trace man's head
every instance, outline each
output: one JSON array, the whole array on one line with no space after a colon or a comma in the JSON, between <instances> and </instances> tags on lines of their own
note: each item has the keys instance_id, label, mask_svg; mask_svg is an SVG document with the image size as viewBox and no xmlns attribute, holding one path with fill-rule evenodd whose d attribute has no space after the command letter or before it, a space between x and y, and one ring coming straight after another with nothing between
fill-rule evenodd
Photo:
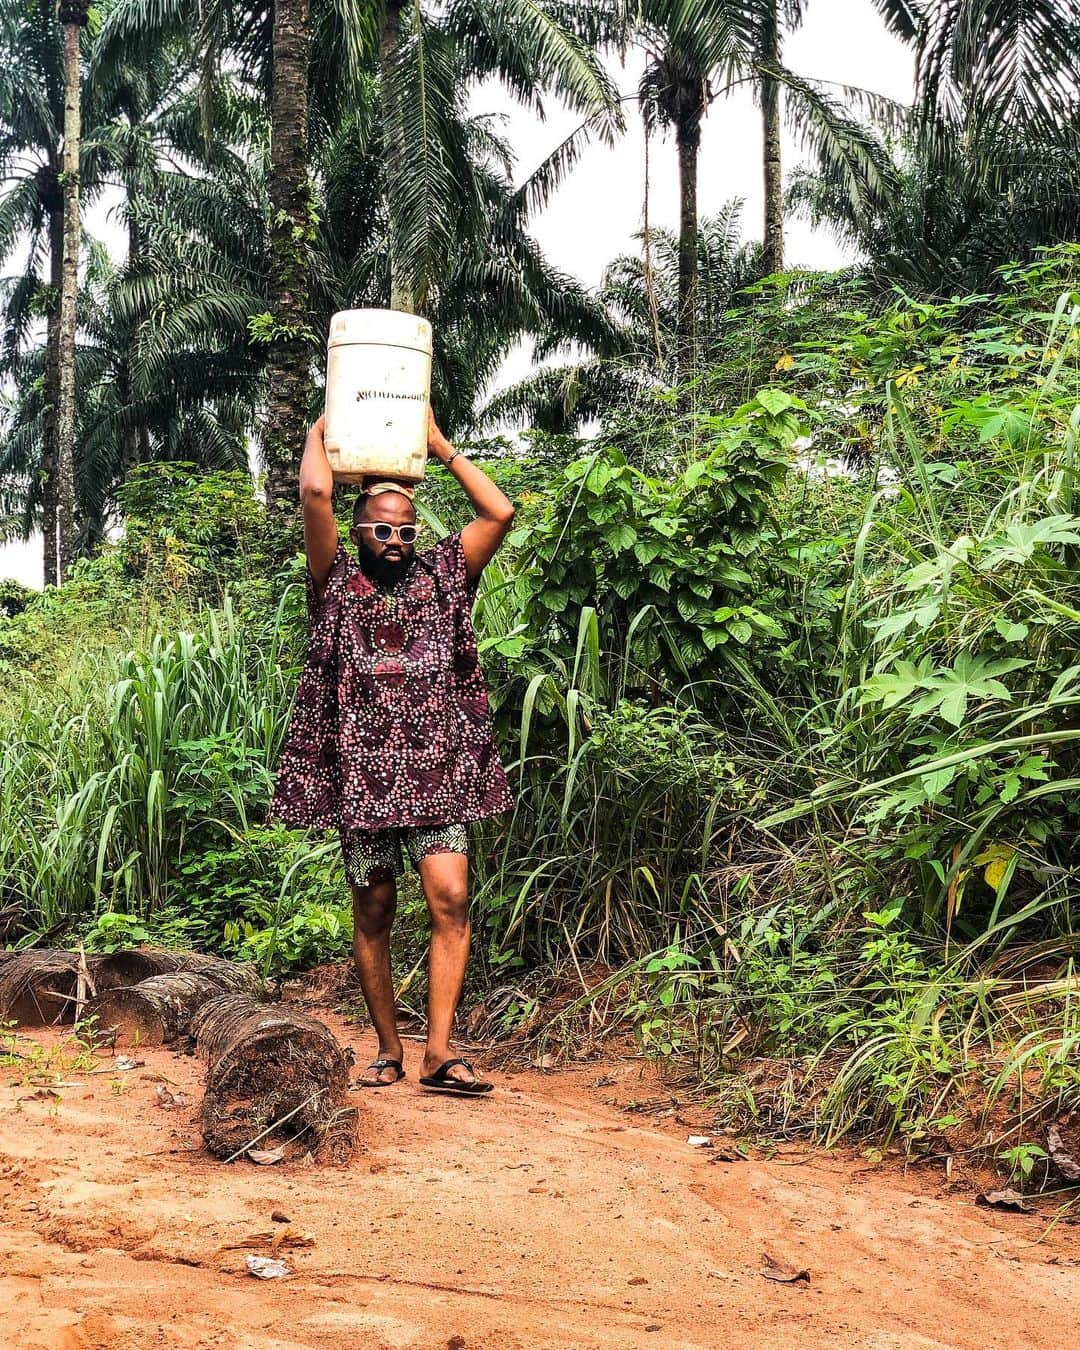
<instances>
[{"instance_id":1,"label":"man's head","mask_svg":"<svg viewBox=\"0 0 1080 1350\"><path fill-rule=\"evenodd\" d=\"M355 499L351 537L358 550L360 560L368 574L378 581L393 582L407 569L414 555L414 543L401 540L400 527L416 527L416 513L412 500L402 492L387 489L373 493L365 490ZM388 538L377 537L388 534Z\"/></svg>"}]
</instances>

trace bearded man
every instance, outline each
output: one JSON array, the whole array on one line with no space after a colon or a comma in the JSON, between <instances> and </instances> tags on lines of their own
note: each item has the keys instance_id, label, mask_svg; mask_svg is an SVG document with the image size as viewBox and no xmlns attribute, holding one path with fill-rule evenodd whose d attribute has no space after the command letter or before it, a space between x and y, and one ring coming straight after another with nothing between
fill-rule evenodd
<instances>
[{"instance_id":1,"label":"bearded man","mask_svg":"<svg viewBox=\"0 0 1080 1350\"><path fill-rule=\"evenodd\" d=\"M281 761L270 816L292 826L338 829L353 900L355 964L378 1041L378 1055L359 1080L364 1087L387 1087L406 1077L391 974L390 937L405 854L418 872L431 917L427 1040L419 1080L426 1089L476 1096L491 1089L451 1047L453 1020L462 989L469 947L467 823L507 810L513 803L496 747L471 615L477 582L511 526L515 508L494 483L446 440L429 414L428 455L447 467L468 496L476 518L424 553L414 549L420 530L410 488L394 481L367 481L354 506L351 556L341 542L332 507L333 478L323 443L323 418L308 433L300 468L311 640Z\"/></svg>"}]
</instances>

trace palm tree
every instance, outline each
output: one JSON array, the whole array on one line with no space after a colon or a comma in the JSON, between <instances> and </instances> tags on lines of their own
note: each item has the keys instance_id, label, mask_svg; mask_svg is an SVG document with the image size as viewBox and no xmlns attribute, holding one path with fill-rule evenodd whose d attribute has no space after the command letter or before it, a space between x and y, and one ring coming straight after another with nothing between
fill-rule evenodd
<instances>
[{"instance_id":1,"label":"palm tree","mask_svg":"<svg viewBox=\"0 0 1080 1350\"><path fill-rule=\"evenodd\" d=\"M682 368L682 236L664 229L650 231L650 264L639 254L620 255L606 268L599 296L607 311L613 336L599 354L559 366L547 366L517 385L496 395L482 411L481 422L490 426L512 419L551 433L575 432L588 422L641 407L643 401L657 395L667 396L678 381ZM696 244L693 328L703 365L717 354L733 323L733 312L751 301L740 292L765 275L762 246L741 243L741 200L731 200L718 213L699 222Z\"/></svg>"},{"instance_id":2,"label":"palm tree","mask_svg":"<svg viewBox=\"0 0 1080 1350\"><path fill-rule=\"evenodd\" d=\"M59 0L58 13L64 34L63 207L63 252L58 330L57 475L57 529L59 556L58 577L62 581L76 557L75 472L75 358L80 230L81 46L91 0Z\"/></svg>"},{"instance_id":3,"label":"palm tree","mask_svg":"<svg viewBox=\"0 0 1080 1350\"><path fill-rule=\"evenodd\" d=\"M647 134L656 126L671 127L675 133L679 178L679 246L677 330L682 372L688 376L696 363L694 321L696 310L698 215L698 165L702 122L719 84L726 85L753 51L754 31L752 7L737 0L638 0L620 5L633 38L646 51L647 63L638 91Z\"/></svg>"},{"instance_id":4,"label":"palm tree","mask_svg":"<svg viewBox=\"0 0 1080 1350\"><path fill-rule=\"evenodd\" d=\"M303 441L314 343L309 311L309 276L314 225L309 177L309 118L311 97L328 108L350 97L371 36L371 7L362 0L317 0L314 10L309 0L267 0L252 7L221 0L205 5L196 0L115 0L103 24L102 41L112 50L163 40L187 43L203 60L205 91L212 83L225 56L266 96L270 114L269 214L272 244L272 267L266 321L262 326L268 395L263 442L268 497L272 507L292 495L297 448ZM318 37L319 52L312 59L312 32Z\"/></svg>"},{"instance_id":5,"label":"palm tree","mask_svg":"<svg viewBox=\"0 0 1080 1350\"><path fill-rule=\"evenodd\" d=\"M583 132L611 140L623 124L617 92L601 65L590 41L598 28L588 5L560 0L452 0L440 7L385 0L379 34L379 65L384 169L390 218L391 307L426 312L432 287L453 263L451 246L456 218L476 212L480 200L456 174L453 141L469 86L493 75L517 98L543 116L543 96L550 93L586 119ZM533 204L554 186L573 159L581 140L575 137L546 163L522 192Z\"/></svg>"},{"instance_id":6,"label":"palm tree","mask_svg":"<svg viewBox=\"0 0 1080 1350\"><path fill-rule=\"evenodd\" d=\"M787 109L797 131L807 140L825 171L842 180L845 189L857 202L878 201L894 186L887 160L871 136L838 105L833 104L815 83L802 80L785 67L782 58L782 35L802 25L809 0L762 0L758 5L756 50L750 72L755 80L762 112L764 207L763 242L767 271L780 272L784 266L784 207L781 144L781 126L786 92L792 103ZM915 0L874 0L891 30L906 41L916 37L921 16ZM875 118L895 124L901 111L884 99L867 94L862 90L847 90L846 96Z\"/></svg>"},{"instance_id":7,"label":"palm tree","mask_svg":"<svg viewBox=\"0 0 1080 1350\"><path fill-rule=\"evenodd\" d=\"M70 428L74 405L73 364L79 237L78 202L101 189L102 157L80 153L80 122L87 118L77 85L83 7L64 11L65 24L49 0L31 0L26 4L0 6L0 39L5 54L0 62L0 170L8 187L0 201L0 263L5 262L20 245L29 244L24 280L9 298L10 323L6 334L5 371L13 375L20 348L34 327L28 320L43 310L46 318L48 360L44 363L45 409L40 485L34 490L44 535L43 573L46 584L56 584L62 564L70 562L74 523L73 466ZM99 114L95 108L89 112L89 124L96 127ZM29 308L20 313L20 299Z\"/></svg>"},{"instance_id":8,"label":"palm tree","mask_svg":"<svg viewBox=\"0 0 1080 1350\"><path fill-rule=\"evenodd\" d=\"M897 32L913 41L916 49L916 116L898 144L894 191L878 197L849 198L825 165L816 175L800 175L793 186L792 201L817 221L828 221L868 257L867 270L884 284L896 279L928 296L993 288L996 268L1006 261L1028 258L1036 247L1075 238L1075 222L1080 211L1080 120L1073 74L1073 56L1080 37L1080 13L1074 0L1033 0L1021 6L1009 0L943 0L933 5L912 0L878 0L878 6Z\"/></svg>"},{"instance_id":9,"label":"palm tree","mask_svg":"<svg viewBox=\"0 0 1080 1350\"><path fill-rule=\"evenodd\" d=\"M84 139L83 165L93 165L96 182L108 171L117 173L127 193L123 208L129 239L128 260L114 268L90 240L86 278L80 291L75 486L83 550L97 541L115 507L117 488L131 466L153 459L184 459L210 467L245 465L247 436L264 398L263 361L248 329L253 318L267 310L268 242L264 156L247 150L249 142L266 149L263 110L232 81L218 81L207 91L219 140L206 142L198 93L165 54L148 67L140 54L131 68L113 68L115 106L126 109L119 119L94 127ZM39 388L45 351L30 346L42 286L32 273L5 283L2 324L4 367L17 388L13 417L0 438L0 475L7 479L5 513L28 534L39 504L40 438L48 408ZM96 91L104 97L100 66Z\"/></svg>"},{"instance_id":10,"label":"palm tree","mask_svg":"<svg viewBox=\"0 0 1080 1350\"><path fill-rule=\"evenodd\" d=\"M771 266L783 262L780 139L781 85L787 95L782 109L805 142L857 201L885 190L890 165L877 142L848 111L817 84L790 71L781 61L780 40L782 24L799 22L804 6L801 0L611 0L622 21L620 43L632 41L645 50L647 64L638 92L647 131L658 125L674 129L679 163L680 209L679 336L683 379L694 373L699 355L694 331L697 242L697 179L702 121L715 99L750 81L759 92L763 109L766 216L766 252ZM864 104L878 116L886 112L886 102L858 92Z\"/></svg>"},{"instance_id":11,"label":"palm tree","mask_svg":"<svg viewBox=\"0 0 1080 1350\"><path fill-rule=\"evenodd\" d=\"M133 200L126 206L141 244L136 257L114 267L101 246L90 242L79 300L80 323L76 359L79 400L76 427L76 490L80 523L79 547L84 550L99 541L117 510L118 491L131 467L148 461L184 460L205 468L246 468L248 434L264 397L264 364L249 336L249 323L266 309L269 243L266 225L264 168L218 149L212 173L192 174L188 160L183 171L161 172L154 193ZM41 380L46 351L39 345L19 360L14 394L0 418L0 480L5 486L1 507L10 520L19 517L24 534L32 525L41 431L46 411ZM8 285L7 324L16 324L16 284ZM183 108L174 110L174 124L185 120Z\"/></svg>"},{"instance_id":12,"label":"palm tree","mask_svg":"<svg viewBox=\"0 0 1080 1350\"><path fill-rule=\"evenodd\" d=\"M1075 0L940 0L920 0L914 38L916 45L916 81L921 107L948 115L950 121L981 125L988 129L1005 125L1028 126L1051 140L1076 104L1077 49L1080 42L1080 11ZM879 0L879 7L892 13L901 0Z\"/></svg>"},{"instance_id":13,"label":"palm tree","mask_svg":"<svg viewBox=\"0 0 1080 1350\"><path fill-rule=\"evenodd\" d=\"M1051 140L1041 139L1033 129L1000 128L992 135L985 130L965 143L945 125L934 124L900 145L895 189L872 209L856 208L825 174L796 174L789 195L790 203L816 223L829 225L866 260L862 269L884 291L898 283L911 293L928 298L993 291L1003 283L996 270L1006 262L1030 259L1036 249L1076 239L1075 223L1080 214L1080 127L1072 127L1073 151L1063 150L1064 136L1060 129Z\"/></svg>"}]
</instances>

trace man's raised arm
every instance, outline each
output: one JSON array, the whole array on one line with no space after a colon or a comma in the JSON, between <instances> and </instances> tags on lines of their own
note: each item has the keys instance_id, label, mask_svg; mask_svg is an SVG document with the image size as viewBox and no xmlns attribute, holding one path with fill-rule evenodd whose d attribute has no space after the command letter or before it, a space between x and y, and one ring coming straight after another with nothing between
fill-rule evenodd
<instances>
[{"instance_id":1,"label":"man's raised arm","mask_svg":"<svg viewBox=\"0 0 1080 1350\"><path fill-rule=\"evenodd\" d=\"M447 467L464 489L476 513L476 518L462 530L461 541L469 580L476 580L495 553L513 523L515 507L490 478L462 454L455 451L436 425L433 414L429 414L428 454Z\"/></svg>"},{"instance_id":2,"label":"man's raised arm","mask_svg":"<svg viewBox=\"0 0 1080 1350\"><path fill-rule=\"evenodd\" d=\"M307 435L300 467L299 489L303 511L305 546L309 569L320 593L326 585L338 544L338 530L332 507L333 476L325 451L323 440L324 416L312 425Z\"/></svg>"}]
</instances>

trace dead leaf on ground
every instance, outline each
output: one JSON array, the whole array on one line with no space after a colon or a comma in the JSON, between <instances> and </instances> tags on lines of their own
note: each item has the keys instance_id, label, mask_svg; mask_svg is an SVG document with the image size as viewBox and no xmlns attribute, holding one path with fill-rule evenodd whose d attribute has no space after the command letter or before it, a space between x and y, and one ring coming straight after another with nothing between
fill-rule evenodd
<instances>
[{"instance_id":1,"label":"dead leaf on ground","mask_svg":"<svg viewBox=\"0 0 1080 1350\"><path fill-rule=\"evenodd\" d=\"M1056 1125L1049 1125L1047 1132L1047 1141L1048 1151L1052 1160L1064 1179L1073 1182L1080 1181L1080 1165L1068 1150Z\"/></svg>"},{"instance_id":2,"label":"dead leaf on ground","mask_svg":"<svg viewBox=\"0 0 1080 1350\"><path fill-rule=\"evenodd\" d=\"M290 1249L306 1249L314 1247L315 1239L312 1234L299 1232L289 1227L271 1231L251 1233L239 1241L222 1245L219 1251L248 1250L268 1247L273 1250Z\"/></svg>"},{"instance_id":3,"label":"dead leaf on ground","mask_svg":"<svg viewBox=\"0 0 1080 1350\"><path fill-rule=\"evenodd\" d=\"M1029 1212L1032 1207L1027 1198L1021 1193L1013 1189L1005 1189L998 1191L980 1194L976 1198L976 1204L987 1207L1023 1212Z\"/></svg>"},{"instance_id":4,"label":"dead leaf on ground","mask_svg":"<svg viewBox=\"0 0 1080 1350\"><path fill-rule=\"evenodd\" d=\"M129 1056L125 1055L120 1055L115 1058L112 1066L114 1070L121 1071L129 1071L140 1067L144 1067L145 1062L136 1060Z\"/></svg>"},{"instance_id":5,"label":"dead leaf on ground","mask_svg":"<svg viewBox=\"0 0 1080 1350\"><path fill-rule=\"evenodd\" d=\"M285 1157L285 1146L280 1146L272 1150L249 1149L246 1156L253 1162L259 1165L268 1166L282 1162Z\"/></svg>"},{"instance_id":6,"label":"dead leaf on ground","mask_svg":"<svg viewBox=\"0 0 1080 1350\"><path fill-rule=\"evenodd\" d=\"M760 1273L765 1279L775 1282L790 1284L799 1282L810 1283L810 1273L808 1269L795 1267L779 1261L765 1252L763 1259L763 1265Z\"/></svg>"},{"instance_id":7,"label":"dead leaf on ground","mask_svg":"<svg viewBox=\"0 0 1080 1350\"><path fill-rule=\"evenodd\" d=\"M172 1093L164 1084L159 1083L156 1089L156 1097L158 1106L165 1110L177 1110L184 1109L189 1106L189 1099L180 1092Z\"/></svg>"},{"instance_id":8,"label":"dead leaf on ground","mask_svg":"<svg viewBox=\"0 0 1080 1350\"><path fill-rule=\"evenodd\" d=\"M61 1100L59 1093L49 1088L40 1088L32 1093L24 1095L18 1098L19 1103L35 1101L57 1101Z\"/></svg>"}]
</instances>

